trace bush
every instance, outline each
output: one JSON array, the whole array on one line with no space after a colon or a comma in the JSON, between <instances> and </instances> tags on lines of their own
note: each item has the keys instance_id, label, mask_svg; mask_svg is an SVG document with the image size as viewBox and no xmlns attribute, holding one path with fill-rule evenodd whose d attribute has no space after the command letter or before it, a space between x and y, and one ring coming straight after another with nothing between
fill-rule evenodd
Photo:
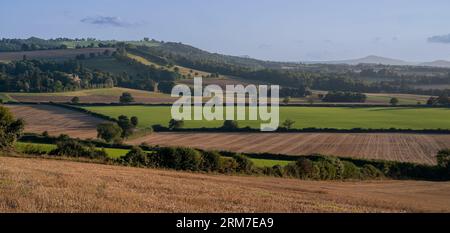
<instances>
[{"instance_id":1,"label":"bush","mask_svg":"<svg viewBox=\"0 0 450 233\"><path fill-rule=\"evenodd\" d=\"M78 104L80 101L79 97L74 97L71 99L71 103L76 104Z\"/></svg>"},{"instance_id":2,"label":"bush","mask_svg":"<svg viewBox=\"0 0 450 233\"><path fill-rule=\"evenodd\" d=\"M67 140L63 140L58 142L57 144L57 148L50 152L49 154L52 155L60 156L77 157L82 157L94 159L106 159L107 157L107 153L103 150L97 150L94 146L90 145L91 146L85 146L83 145L79 142L75 140L71 139Z\"/></svg>"},{"instance_id":3,"label":"bush","mask_svg":"<svg viewBox=\"0 0 450 233\"><path fill-rule=\"evenodd\" d=\"M120 127L115 123L112 123L108 122L106 123L102 123L97 126L97 137L102 139L109 143L119 140L122 134L122 128Z\"/></svg>"},{"instance_id":4,"label":"bush","mask_svg":"<svg viewBox=\"0 0 450 233\"><path fill-rule=\"evenodd\" d=\"M171 119L169 122L169 128L170 130L179 129L184 127L184 122L183 120L179 120Z\"/></svg>"},{"instance_id":5,"label":"bush","mask_svg":"<svg viewBox=\"0 0 450 233\"><path fill-rule=\"evenodd\" d=\"M155 165L147 153L144 152L141 148L137 147L133 147L125 156L120 159L124 164L133 166L142 167L140 166L147 167L154 167Z\"/></svg>"},{"instance_id":6,"label":"bush","mask_svg":"<svg viewBox=\"0 0 450 233\"><path fill-rule=\"evenodd\" d=\"M207 151L202 153L202 164L201 166L203 170L208 171L218 171L221 167L221 158L220 160L221 155L217 152L211 152Z\"/></svg>"},{"instance_id":7,"label":"bush","mask_svg":"<svg viewBox=\"0 0 450 233\"><path fill-rule=\"evenodd\" d=\"M238 172L245 172L247 173L251 171L253 167L253 162L247 157L243 155L239 154L236 154L232 156L233 160L234 158L238 164L237 171Z\"/></svg>"},{"instance_id":8,"label":"bush","mask_svg":"<svg viewBox=\"0 0 450 233\"><path fill-rule=\"evenodd\" d=\"M341 179L343 178L344 172L344 166L340 159L332 157L324 157L319 159L316 163L318 167L320 172L319 173L320 179L324 180Z\"/></svg>"},{"instance_id":9,"label":"bush","mask_svg":"<svg viewBox=\"0 0 450 233\"><path fill-rule=\"evenodd\" d=\"M380 178L384 176L382 172L378 169L372 165L368 164L365 164L361 169L361 174L363 178L370 178L368 179L376 178Z\"/></svg>"},{"instance_id":10,"label":"bush","mask_svg":"<svg viewBox=\"0 0 450 233\"><path fill-rule=\"evenodd\" d=\"M160 167L176 169L177 170L188 170L195 171L199 170L202 163L202 157L199 151L189 148L178 148L166 147L164 148L160 148L157 155L157 162Z\"/></svg>"},{"instance_id":11,"label":"bush","mask_svg":"<svg viewBox=\"0 0 450 233\"><path fill-rule=\"evenodd\" d=\"M344 170L343 177L341 178L346 179L360 179L361 177L360 167L359 169L354 163L346 161L342 161L342 163L344 166Z\"/></svg>"},{"instance_id":12,"label":"bush","mask_svg":"<svg viewBox=\"0 0 450 233\"><path fill-rule=\"evenodd\" d=\"M238 123L237 121L229 120L225 120L223 125L222 128L224 130L235 130L239 129Z\"/></svg>"},{"instance_id":13,"label":"bush","mask_svg":"<svg viewBox=\"0 0 450 233\"><path fill-rule=\"evenodd\" d=\"M124 103L125 104L134 102L134 99L132 95L130 94L132 93L125 92L123 93L122 94L119 99L120 103Z\"/></svg>"},{"instance_id":14,"label":"bush","mask_svg":"<svg viewBox=\"0 0 450 233\"><path fill-rule=\"evenodd\" d=\"M230 173L235 172L238 168L239 164L237 162L234 158L222 157L220 159L221 166L219 170L219 172L224 173Z\"/></svg>"},{"instance_id":15,"label":"bush","mask_svg":"<svg viewBox=\"0 0 450 233\"><path fill-rule=\"evenodd\" d=\"M25 122L21 119L17 119L19 120L14 119L13 114L6 108L2 106L0 106L0 150L7 149L11 149L17 140L22 134L25 124Z\"/></svg>"},{"instance_id":16,"label":"bush","mask_svg":"<svg viewBox=\"0 0 450 233\"><path fill-rule=\"evenodd\" d=\"M304 158L300 158L295 164L298 168L298 178L304 178L302 179L310 178L314 178L315 176L314 171L314 164L311 160Z\"/></svg>"}]
</instances>

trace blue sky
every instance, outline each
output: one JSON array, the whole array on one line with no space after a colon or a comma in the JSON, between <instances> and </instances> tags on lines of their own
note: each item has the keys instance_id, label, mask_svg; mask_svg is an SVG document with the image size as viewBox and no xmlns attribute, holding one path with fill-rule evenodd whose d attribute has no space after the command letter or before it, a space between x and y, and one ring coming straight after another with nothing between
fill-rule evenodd
<instances>
[{"instance_id":1,"label":"blue sky","mask_svg":"<svg viewBox=\"0 0 450 233\"><path fill-rule=\"evenodd\" d=\"M377 55L413 61L426 61L440 59L450 60L450 1L444 0L283 0L132 0L125 1L113 0L86 0L68 1L46 0L35 1L23 0L0 0L0 37L13 38L23 38L34 36L45 38L64 37L93 37L103 39L139 39L146 37L167 41L183 42L209 51L233 55L248 55L255 58L284 61L329 60L356 58L371 55Z\"/></svg>"}]
</instances>

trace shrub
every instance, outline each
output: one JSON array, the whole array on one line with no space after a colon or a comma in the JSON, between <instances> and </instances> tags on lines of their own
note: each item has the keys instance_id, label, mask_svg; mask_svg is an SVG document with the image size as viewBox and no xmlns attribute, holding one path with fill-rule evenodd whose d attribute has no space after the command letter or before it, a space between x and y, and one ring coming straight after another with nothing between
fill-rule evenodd
<instances>
[{"instance_id":1,"label":"shrub","mask_svg":"<svg viewBox=\"0 0 450 233\"><path fill-rule=\"evenodd\" d=\"M289 165L284 166L283 170L284 172L282 173L286 176L296 178L302 178L299 171L299 167L295 164L293 163L287 164Z\"/></svg>"},{"instance_id":2,"label":"shrub","mask_svg":"<svg viewBox=\"0 0 450 233\"><path fill-rule=\"evenodd\" d=\"M364 178L380 178L384 176L382 172L378 169L372 165L368 164L365 164L361 169L361 174L363 177Z\"/></svg>"},{"instance_id":3,"label":"shrub","mask_svg":"<svg viewBox=\"0 0 450 233\"><path fill-rule=\"evenodd\" d=\"M78 104L80 101L79 97L75 97L77 96L73 97L71 100L71 103L76 104Z\"/></svg>"},{"instance_id":4,"label":"shrub","mask_svg":"<svg viewBox=\"0 0 450 233\"><path fill-rule=\"evenodd\" d=\"M176 148L166 147L162 148L158 151L157 160L159 166L166 168L170 168L178 170L188 170L195 171L199 170L202 162L202 157L199 151L189 148Z\"/></svg>"},{"instance_id":5,"label":"shrub","mask_svg":"<svg viewBox=\"0 0 450 233\"><path fill-rule=\"evenodd\" d=\"M243 155L239 154L236 154L232 156L236 161L238 163L237 172L249 172L252 170L253 166L253 162L247 157Z\"/></svg>"},{"instance_id":6,"label":"shrub","mask_svg":"<svg viewBox=\"0 0 450 233\"><path fill-rule=\"evenodd\" d=\"M132 93L125 92L123 93L122 94L119 99L120 103L125 103L123 104L130 103L134 102L134 99L132 95L130 94Z\"/></svg>"},{"instance_id":7,"label":"shrub","mask_svg":"<svg viewBox=\"0 0 450 233\"><path fill-rule=\"evenodd\" d=\"M12 148L14 144L17 140L22 134L24 128L25 122L21 119L16 120L8 109L2 106L0 106L0 150Z\"/></svg>"},{"instance_id":8,"label":"shrub","mask_svg":"<svg viewBox=\"0 0 450 233\"><path fill-rule=\"evenodd\" d=\"M283 177L283 169L280 165L276 165L272 167L273 173L273 175L279 177Z\"/></svg>"},{"instance_id":9,"label":"shrub","mask_svg":"<svg viewBox=\"0 0 450 233\"><path fill-rule=\"evenodd\" d=\"M304 158L300 158L296 163L295 165L298 167L298 177L301 178L305 179L308 178L314 178L314 164L311 160Z\"/></svg>"},{"instance_id":10,"label":"shrub","mask_svg":"<svg viewBox=\"0 0 450 233\"><path fill-rule=\"evenodd\" d=\"M239 128L238 123L237 121L229 120L225 120L223 125L222 128L224 130L237 130Z\"/></svg>"},{"instance_id":11,"label":"shrub","mask_svg":"<svg viewBox=\"0 0 450 233\"><path fill-rule=\"evenodd\" d=\"M98 150L94 147L92 145L88 146L83 145L77 141L72 139L68 139L70 140L63 140L58 142L57 144L57 148L55 149L48 154L53 155L59 156L78 157L84 157L94 159L103 159L107 158L107 153L103 150Z\"/></svg>"},{"instance_id":12,"label":"shrub","mask_svg":"<svg viewBox=\"0 0 450 233\"><path fill-rule=\"evenodd\" d=\"M184 127L184 122L183 120L179 120L171 119L169 122L169 128L170 130L179 129Z\"/></svg>"},{"instance_id":13,"label":"shrub","mask_svg":"<svg viewBox=\"0 0 450 233\"><path fill-rule=\"evenodd\" d=\"M327 180L337 179L341 179L343 178L344 170L344 166L340 160L340 159L332 157L324 157L319 159L316 163L320 171L319 173L320 179Z\"/></svg>"},{"instance_id":14,"label":"shrub","mask_svg":"<svg viewBox=\"0 0 450 233\"><path fill-rule=\"evenodd\" d=\"M115 123L112 123L108 122L106 123L102 123L97 126L97 137L102 139L109 143L115 141L119 140L122 134L122 128L120 127Z\"/></svg>"},{"instance_id":15,"label":"shrub","mask_svg":"<svg viewBox=\"0 0 450 233\"><path fill-rule=\"evenodd\" d=\"M144 152L141 148L137 147L133 147L125 156L120 159L122 163L133 166L136 166L141 167L139 166L148 167L153 167L154 165L153 161L151 159L148 155L148 154Z\"/></svg>"},{"instance_id":16,"label":"shrub","mask_svg":"<svg viewBox=\"0 0 450 233\"><path fill-rule=\"evenodd\" d=\"M220 158L221 162L221 167L219 170L220 172L225 173L230 173L235 172L238 168L239 164L237 162L234 158L222 157Z\"/></svg>"},{"instance_id":17,"label":"shrub","mask_svg":"<svg viewBox=\"0 0 450 233\"><path fill-rule=\"evenodd\" d=\"M208 171L218 171L221 167L221 158L220 160L221 155L217 152L213 151L214 152L205 151L207 152L203 152L202 157L202 164L201 166L203 170Z\"/></svg>"},{"instance_id":18,"label":"shrub","mask_svg":"<svg viewBox=\"0 0 450 233\"><path fill-rule=\"evenodd\" d=\"M343 177L341 178L346 179L360 179L361 177L360 167L359 169L354 163L347 161L342 161L342 163L344 166L344 170Z\"/></svg>"}]
</instances>

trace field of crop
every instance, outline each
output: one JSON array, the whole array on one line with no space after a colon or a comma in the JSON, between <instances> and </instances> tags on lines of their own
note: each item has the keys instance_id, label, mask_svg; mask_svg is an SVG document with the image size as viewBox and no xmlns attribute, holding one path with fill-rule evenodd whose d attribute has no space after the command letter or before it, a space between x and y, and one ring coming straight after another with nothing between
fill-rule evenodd
<instances>
[{"instance_id":1,"label":"field of crop","mask_svg":"<svg viewBox=\"0 0 450 233\"><path fill-rule=\"evenodd\" d=\"M429 108L399 107L395 108L389 107L363 107L359 108L341 107L280 107L280 123L288 119L295 121L294 128L306 128L310 127L347 129L358 128L387 129L391 128L408 129L450 129L450 109L446 108ZM139 127L148 127L156 124L167 125L171 117L171 107L167 106L103 106L99 107L83 107L86 109L109 116L116 117L120 115L137 116L140 120ZM223 123L223 121L185 121L185 128L220 127ZM239 127L244 127L249 126L253 128L259 128L261 122L244 120L239 122Z\"/></svg>"},{"instance_id":2,"label":"field of crop","mask_svg":"<svg viewBox=\"0 0 450 233\"><path fill-rule=\"evenodd\" d=\"M376 159L418 163L425 164L436 164L436 155L439 150L450 148L450 135L400 134L394 133L376 134L378 133L364 134L330 133L156 133L151 135L129 141L128 143L137 144L145 143L164 146L182 146L205 149L206 150L218 150L253 153L267 153L293 155L305 155L316 154L367 159Z\"/></svg>"},{"instance_id":3,"label":"field of crop","mask_svg":"<svg viewBox=\"0 0 450 233\"><path fill-rule=\"evenodd\" d=\"M84 54L88 55L91 53L102 53L106 50L112 51L116 49L110 48L85 48L83 49L71 49L49 50L35 51L13 52L0 52L0 62L9 62L15 60L19 60L23 59L24 54L28 59L44 59L53 60L74 59L77 55Z\"/></svg>"},{"instance_id":4,"label":"field of crop","mask_svg":"<svg viewBox=\"0 0 450 233\"><path fill-rule=\"evenodd\" d=\"M105 121L88 115L67 109L46 105L4 105L11 110L15 117L24 119L26 123L25 132L40 133L46 131L51 135L55 135L66 134L72 137L79 138L96 138L97 134L96 129L97 125Z\"/></svg>"},{"instance_id":5,"label":"field of crop","mask_svg":"<svg viewBox=\"0 0 450 233\"><path fill-rule=\"evenodd\" d=\"M450 203L449 198L450 182L395 181L336 182L324 181L307 181L279 178L217 175L112 166L64 161L0 157L0 212L446 212L450 211Z\"/></svg>"},{"instance_id":6,"label":"field of crop","mask_svg":"<svg viewBox=\"0 0 450 233\"><path fill-rule=\"evenodd\" d=\"M131 93L137 103L170 103L175 99L166 94L133 89L115 87L116 88L90 89L70 92L48 93L0 93L0 99L3 95L6 100L24 102L39 102L43 103L48 102L70 102L71 99L76 96L80 98L80 103L119 103L119 97L125 92Z\"/></svg>"}]
</instances>

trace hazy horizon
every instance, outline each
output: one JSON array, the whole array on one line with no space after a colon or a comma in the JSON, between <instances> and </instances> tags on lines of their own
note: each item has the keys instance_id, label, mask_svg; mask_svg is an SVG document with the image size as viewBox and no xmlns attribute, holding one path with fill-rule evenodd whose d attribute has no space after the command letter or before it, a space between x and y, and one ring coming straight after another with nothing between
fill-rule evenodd
<instances>
[{"instance_id":1,"label":"hazy horizon","mask_svg":"<svg viewBox=\"0 0 450 233\"><path fill-rule=\"evenodd\" d=\"M208 51L239 56L245 55L258 59L282 61L321 61L354 59L373 55L414 62L420 62L438 60L450 60L450 30L447 24L450 20L447 9L450 9L450 2L441 0L428 1L404 0L358 1L354 0L334 1L287 1L217 1L196 0L186 1L177 0L167 1L130 1L108 0L67 2L63 5L54 0L32 1L17 0L13 2L5 2L0 10L0 38L27 38L33 36L43 38L67 37L71 38L92 37L100 39L137 40L147 37L165 41L182 42Z\"/></svg>"}]
</instances>

